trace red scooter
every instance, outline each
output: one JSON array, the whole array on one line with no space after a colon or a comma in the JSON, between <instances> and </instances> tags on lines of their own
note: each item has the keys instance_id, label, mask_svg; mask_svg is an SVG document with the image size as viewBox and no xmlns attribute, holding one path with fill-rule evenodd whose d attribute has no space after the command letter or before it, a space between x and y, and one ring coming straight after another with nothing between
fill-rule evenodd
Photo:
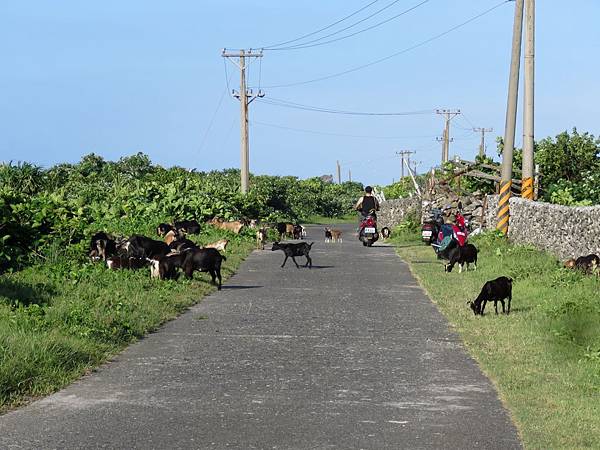
<instances>
[{"instance_id":1,"label":"red scooter","mask_svg":"<svg viewBox=\"0 0 600 450\"><path fill-rule=\"evenodd\" d=\"M379 237L377 230L376 216L375 216L374 211L361 221L359 225L359 239L363 244L365 246L371 247L373 243L377 241Z\"/></svg>"}]
</instances>

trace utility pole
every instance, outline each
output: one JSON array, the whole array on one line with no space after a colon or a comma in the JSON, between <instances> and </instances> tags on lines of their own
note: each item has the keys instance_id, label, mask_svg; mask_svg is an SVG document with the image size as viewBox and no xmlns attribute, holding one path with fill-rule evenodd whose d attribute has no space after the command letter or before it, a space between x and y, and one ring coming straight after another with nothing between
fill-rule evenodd
<instances>
[{"instance_id":1,"label":"utility pole","mask_svg":"<svg viewBox=\"0 0 600 450\"><path fill-rule=\"evenodd\" d=\"M352 182L352 178L351 169L349 169L348 172L348 176L349 182Z\"/></svg>"},{"instance_id":2,"label":"utility pole","mask_svg":"<svg viewBox=\"0 0 600 450\"><path fill-rule=\"evenodd\" d=\"M339 161L336 161L337 169L337 174L338 184L341 184L341 169Z\"/></svg>"},{"instance_id":3,"label":"utility pole","mask_svg":"<svg viewBox=\"0 0 600 450\"><path fill-rule=\"evenodd\" d=\"M460 110L451 110L443 109L441 110L437 109L436 113L444 116L445 120L445 125L443 137L442 159L442 163L448 162L449 158L449 144L452 140L450 138L450 121L457 115L461 114Z\"/></svg>"},{"instance_id":4,"label":"utility pole","mask_svg":"<svg viewBox=\"0 0 600 450\"><path fill-rule=\"evenodd\" d=\"M473 131L477 133L480 132L481 134L481 141L479 149L479 156L483 158L484 156L485 158L485 133L489 133L494 131L493 128L485 128L479 127L477 128L473 128Z\"/></svg>"},{"instance_id":5,"label":"utility pole","mask_svg":"<svg viewBox=\"0 0 600 450\"><path fill-rule=\"evenodd\" d=\"M508 233L510 212L509 209L509 201L511 193L512 179L512 170L516 121L517 109L519 76L522 32L523 12L524 0L516 0L514 20L511 62L505 127L504 144L502 157L501 176L498 210L497 213L497 229L506 235Z\"/></svg>"},{"instance_id":6,"label":"utility pole","mask_svg":"<svg viewBox=\"0 0 600 450\"><path fill-rule=\"evenodd\" d=\"M414 154L416 152L407 150L403 150L401 151L394 152L401 157L401 176L400 180L404 179L404 164L405 156L406 156L408 160L408 164L410 165L410 154ZM410 168L409 171L410 173Z\"/></svg>"},{"instance_id":7,"label":"utility pole","mask_svg":"<svg viewBox=\"0 0 600 450\"><path fill-rule=\"evenodd\" d=\"M248 192L249 184L249 149L248 126L248 107L251 102L258 97L263 97L264 93L260 89L255 94L252 90L248 90L246 86L246 80L247 58L261 58L263 55L262 51L254 51L251 49L247 50L243 49L236 51L229 51L222 49L222 57L230 59L235 58L239 58L239 62L234 60L232 61L240 70L240 92L232 91L232 95L240 100L241 110L241 171L241 191L244 195Z\"/></svg>"},{"instance_id":8,"label":"utility pole","mask_svg":"<svg viewBox=\"0 0 600 450\"><path fill-rule=\"evenodd\" d=\"M534 188L533 184L534 170L534 81L535 35L535 0L525 0L525 35L524 76L524 108L523 117L524 121L523 130L523 147L522 178L521 197L526 199L533 200L534 196Z\"/></svg>"}]
</instances>

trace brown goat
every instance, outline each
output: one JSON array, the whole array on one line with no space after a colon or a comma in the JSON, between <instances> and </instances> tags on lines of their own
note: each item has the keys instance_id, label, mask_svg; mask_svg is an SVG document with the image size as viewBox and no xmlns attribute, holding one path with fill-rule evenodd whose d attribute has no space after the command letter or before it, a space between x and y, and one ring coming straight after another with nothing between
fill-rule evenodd
<instances>
[{"instance_id":1,"label":"brown goat","mask_svg":"<svg viewBox=\"0 0 600 450\"><path fill-rule=\"evenodd\" d=\"M229 241L228 239L222 239L215 242L207 244L201 247L202 248L213 248L220 251L225 251Z\"/></svg>"},{"instance_id":2,"label":"brown goat","mask_svg":"<svg viewBox=\"0 0 600 450\"><path fill-rule=\"evenodd\" d=\"M244 225L241 221L232 221L226 222L219 218L215 217L209 221L210 224L217 228L221 229L228 230L236 234L239 234Z\"/></svg>"}]
</instances>

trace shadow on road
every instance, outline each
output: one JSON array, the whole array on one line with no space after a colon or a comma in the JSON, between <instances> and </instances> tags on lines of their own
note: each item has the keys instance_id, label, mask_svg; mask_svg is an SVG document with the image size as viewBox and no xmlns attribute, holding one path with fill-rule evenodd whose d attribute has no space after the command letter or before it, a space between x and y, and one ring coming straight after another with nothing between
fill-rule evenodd
<instances>
[{"instance_id":1,"label":"shadow on road","mask_svg":"<svg viewBox=\"0 0 600 450\"><path fill-rule=\"evenodd\" d=\"M251 289L260 288L264 287L261 285L261 286L241 285L223 285L222 288L223 290L227 290L227 289L232 290Z\"/></svg>"}]
</instances>

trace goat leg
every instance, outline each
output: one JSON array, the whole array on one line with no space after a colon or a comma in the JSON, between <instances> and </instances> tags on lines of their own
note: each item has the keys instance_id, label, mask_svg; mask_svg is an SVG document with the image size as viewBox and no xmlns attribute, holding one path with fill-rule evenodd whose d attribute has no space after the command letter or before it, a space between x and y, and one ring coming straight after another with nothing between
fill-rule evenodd
<instances>
[{"instance_id":1,"label":"goat leg","mask_svg":"<svg viewBox=\"0 0 600 450\"><path fill-rule=\"evenodd\" d=\"M508 297L508 308L506 314L508 315L510 313L511 305L512 293L510 293Z\"/></svg>"},{"instance_id":2,"label":"goat leg","mask_svg":"<svg viewBox=\"0 0 600 450\"><path fill-rule=\"evenodd\" d=\"M281 267L282 269L285 265L287 261L288 257L287 253L285 256L285 258L283 264L282 263Z\"/></svg>"},{"instance_id":3,"label":"goat leg","mask_svg":"<svg viewBox=\"0 0 600 450\"><path fill-rule=\"evenodd\" d=\"M295 261L295 257L293 255L291 256L293 261L295 264L298 269L299 267L299 266L296 260Z\"/></svg>"},{"instance_id":4,"label":"goat leg","mask_svg":"<svg viewBox=\"0 0 600 450\"><path fill-rule=\"evenodd\" d=\"M504 315L506 313L505 308L505 302L503 298L502 300L500 300L502 307L502 311Z\"/></svg>"},{"instance_id":5,"label":"goat leg","mask_svg":"<svg viewBox=\"0 0 600 450\"><path fill-rule=\"evenodd\" d=\"M495 300L494 301L495 314L498 315L498 310L497 306L498 302L499 301Z\"/></svg>"},{"instance_id":6,"label":"goat leg","mask_svg":"<svg viewBox=\"0 0 600 450\"><path fill-rule=\"evenodd\" d=\"M304 255L306 256L307 261L305 265L305 267L306 267L312 268L312 260L308 254Z\"/></svg>"},{"instance_id":7,"label":"goat leg","mask_svg":"<svg viewBox=\"0 0 600 450\"><path fill-rule=\"evenodd\" d=\"M488 300L483 300L481 304L480 315L484 316L484 311L487 301Z\"/></svg>"}]
</instances>

